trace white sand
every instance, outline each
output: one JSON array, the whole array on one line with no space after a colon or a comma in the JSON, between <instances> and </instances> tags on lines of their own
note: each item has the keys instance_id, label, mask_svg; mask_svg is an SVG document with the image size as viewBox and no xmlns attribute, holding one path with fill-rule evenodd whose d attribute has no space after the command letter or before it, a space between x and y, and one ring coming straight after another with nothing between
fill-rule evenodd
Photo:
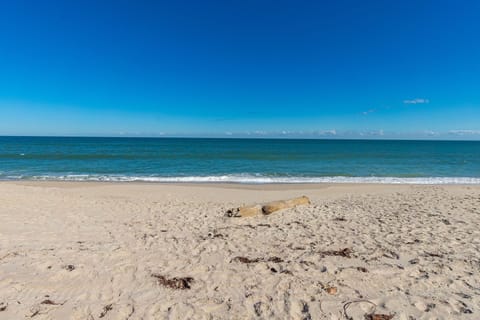
<instances>
[{"instance_id":1,"label":"white sand","mask_svg":"<svg viewBox=\"0 0 480 320\"><path fill-rule=\"evenodd\" d=\"M345 319L344 308L352 319L363 319L370 313L395 315L393 319L480 319L480 186L302 185L245 186L235 185L191 185L1 182L0 187L0 319L310 319ZM248 218L229 218L224 216L227 209L243 204L290 198L307 194L312 200L312 205L290 209L267 216ZM161 286L152 274L174 277L192 277L191 289L177 290ZM344 249L352 249L351 257L331 256L326 252ZM261 261L245 264L233 258L244 257ZM336 287L337 294L328 294L327 287Z\"/></svg>"}]
</instances>

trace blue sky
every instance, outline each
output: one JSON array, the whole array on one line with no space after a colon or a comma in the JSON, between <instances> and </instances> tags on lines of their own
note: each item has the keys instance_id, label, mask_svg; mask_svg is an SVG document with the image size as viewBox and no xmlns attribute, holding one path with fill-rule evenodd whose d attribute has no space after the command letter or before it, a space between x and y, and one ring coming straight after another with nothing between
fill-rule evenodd
<instances>
[{"instance_id":1,"label":"blue sky","mask_svg":"<svg viewBox=\"0 0 480 320\"><path fill-rule=\"evenodd\" d=\"M472 0L458 1L249 1L53 1L16 1L0 2L0 135L191 136L266 137L407 138L480 139L480 2Z\"/></svg>"}]
</instances>

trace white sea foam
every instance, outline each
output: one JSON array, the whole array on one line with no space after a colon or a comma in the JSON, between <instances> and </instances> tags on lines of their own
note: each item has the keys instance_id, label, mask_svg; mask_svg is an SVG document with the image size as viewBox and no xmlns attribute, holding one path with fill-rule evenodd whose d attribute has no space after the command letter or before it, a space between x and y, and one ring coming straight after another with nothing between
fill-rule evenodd
<instances>
[{"instance_id":1,"label":"white sea foam","mask_svg":"<svg viewBox=\"0 0 480 320\"><path fill-rule=\"evenodd\" d=\"M156 176L133 176L111 175L71 175L55 176L47 175L28 177L5 177L8 179L19 179L58 181L97 181L120 182L149 182L172 183L232 183L255 184L298 184L302 183L306 184L325 183L370 183L393 184L480 184L480 178L474 177L373 177L346 177L342 176L322 177L279 177L256 175L237 175L197 176L178 176L174 177Z\"/></svg>"}]
</instances>

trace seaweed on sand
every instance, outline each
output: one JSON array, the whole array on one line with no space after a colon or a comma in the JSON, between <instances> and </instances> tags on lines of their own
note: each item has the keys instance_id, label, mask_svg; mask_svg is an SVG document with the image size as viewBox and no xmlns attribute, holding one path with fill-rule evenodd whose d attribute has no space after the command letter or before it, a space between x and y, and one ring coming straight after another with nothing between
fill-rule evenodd
<instances>
[{"instance_id":1,"label":"seaweed on sand","mask_svg":"<svg viewBox=\"0 0 480 320\"><path fill-rule=\"evenodd\" d=\"M278 257L259 258L251 259L246 257L238 256L234 258L233 257L232 262L238 262L248 264L252 263L265 262L270 262L279 263L284 261L284 260Z\"/></svg>"},{"instance_id":2,"label":"seaweed on sand","mask_svg":"<svg viewBox=\"0 0 480 320\"><path fill-rule=\"evenodd\" d=\"M101 318L105 317L107 313L113 309L113 308L112 304L109 304L105 306L104 307L100 315L99 314L99 318Z\"/></svg>"},{"instance_id":3,"label":"seaweed on sand","mask_svg":"<svg viewBox=\"0 0 480 320\"><path fill-rule=\"evenodd\" d=\"M152 274L152 277L156 278L159 285L173 289L181 290L190 289L191 287L191 283L195 280L191 277L189 277L177 278L175 277L170 279L162 275L156 274Z\"/></svg>"}]
</instances>

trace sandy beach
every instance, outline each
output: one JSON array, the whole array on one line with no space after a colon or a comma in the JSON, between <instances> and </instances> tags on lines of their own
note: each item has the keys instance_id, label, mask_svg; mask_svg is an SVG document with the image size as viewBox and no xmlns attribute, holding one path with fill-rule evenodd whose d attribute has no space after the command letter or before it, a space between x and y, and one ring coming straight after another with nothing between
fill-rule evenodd
<instances>
[{"instance_id":1,"label":"sandy beach","mask_svg":"<svg viewBox=\"0 0 480 320\"><path fill-rule=\"evenodd\" d=\"M189 185L124 183L0 182L0 319L339 319L480 319L480 186L355 185L215 185L211 184ZM243 205L290 198L304 195L310 197L312 204L276 212L272 215L247 218L232 218L225 215L228 209Z\"/></svg>"}]
</instances>

